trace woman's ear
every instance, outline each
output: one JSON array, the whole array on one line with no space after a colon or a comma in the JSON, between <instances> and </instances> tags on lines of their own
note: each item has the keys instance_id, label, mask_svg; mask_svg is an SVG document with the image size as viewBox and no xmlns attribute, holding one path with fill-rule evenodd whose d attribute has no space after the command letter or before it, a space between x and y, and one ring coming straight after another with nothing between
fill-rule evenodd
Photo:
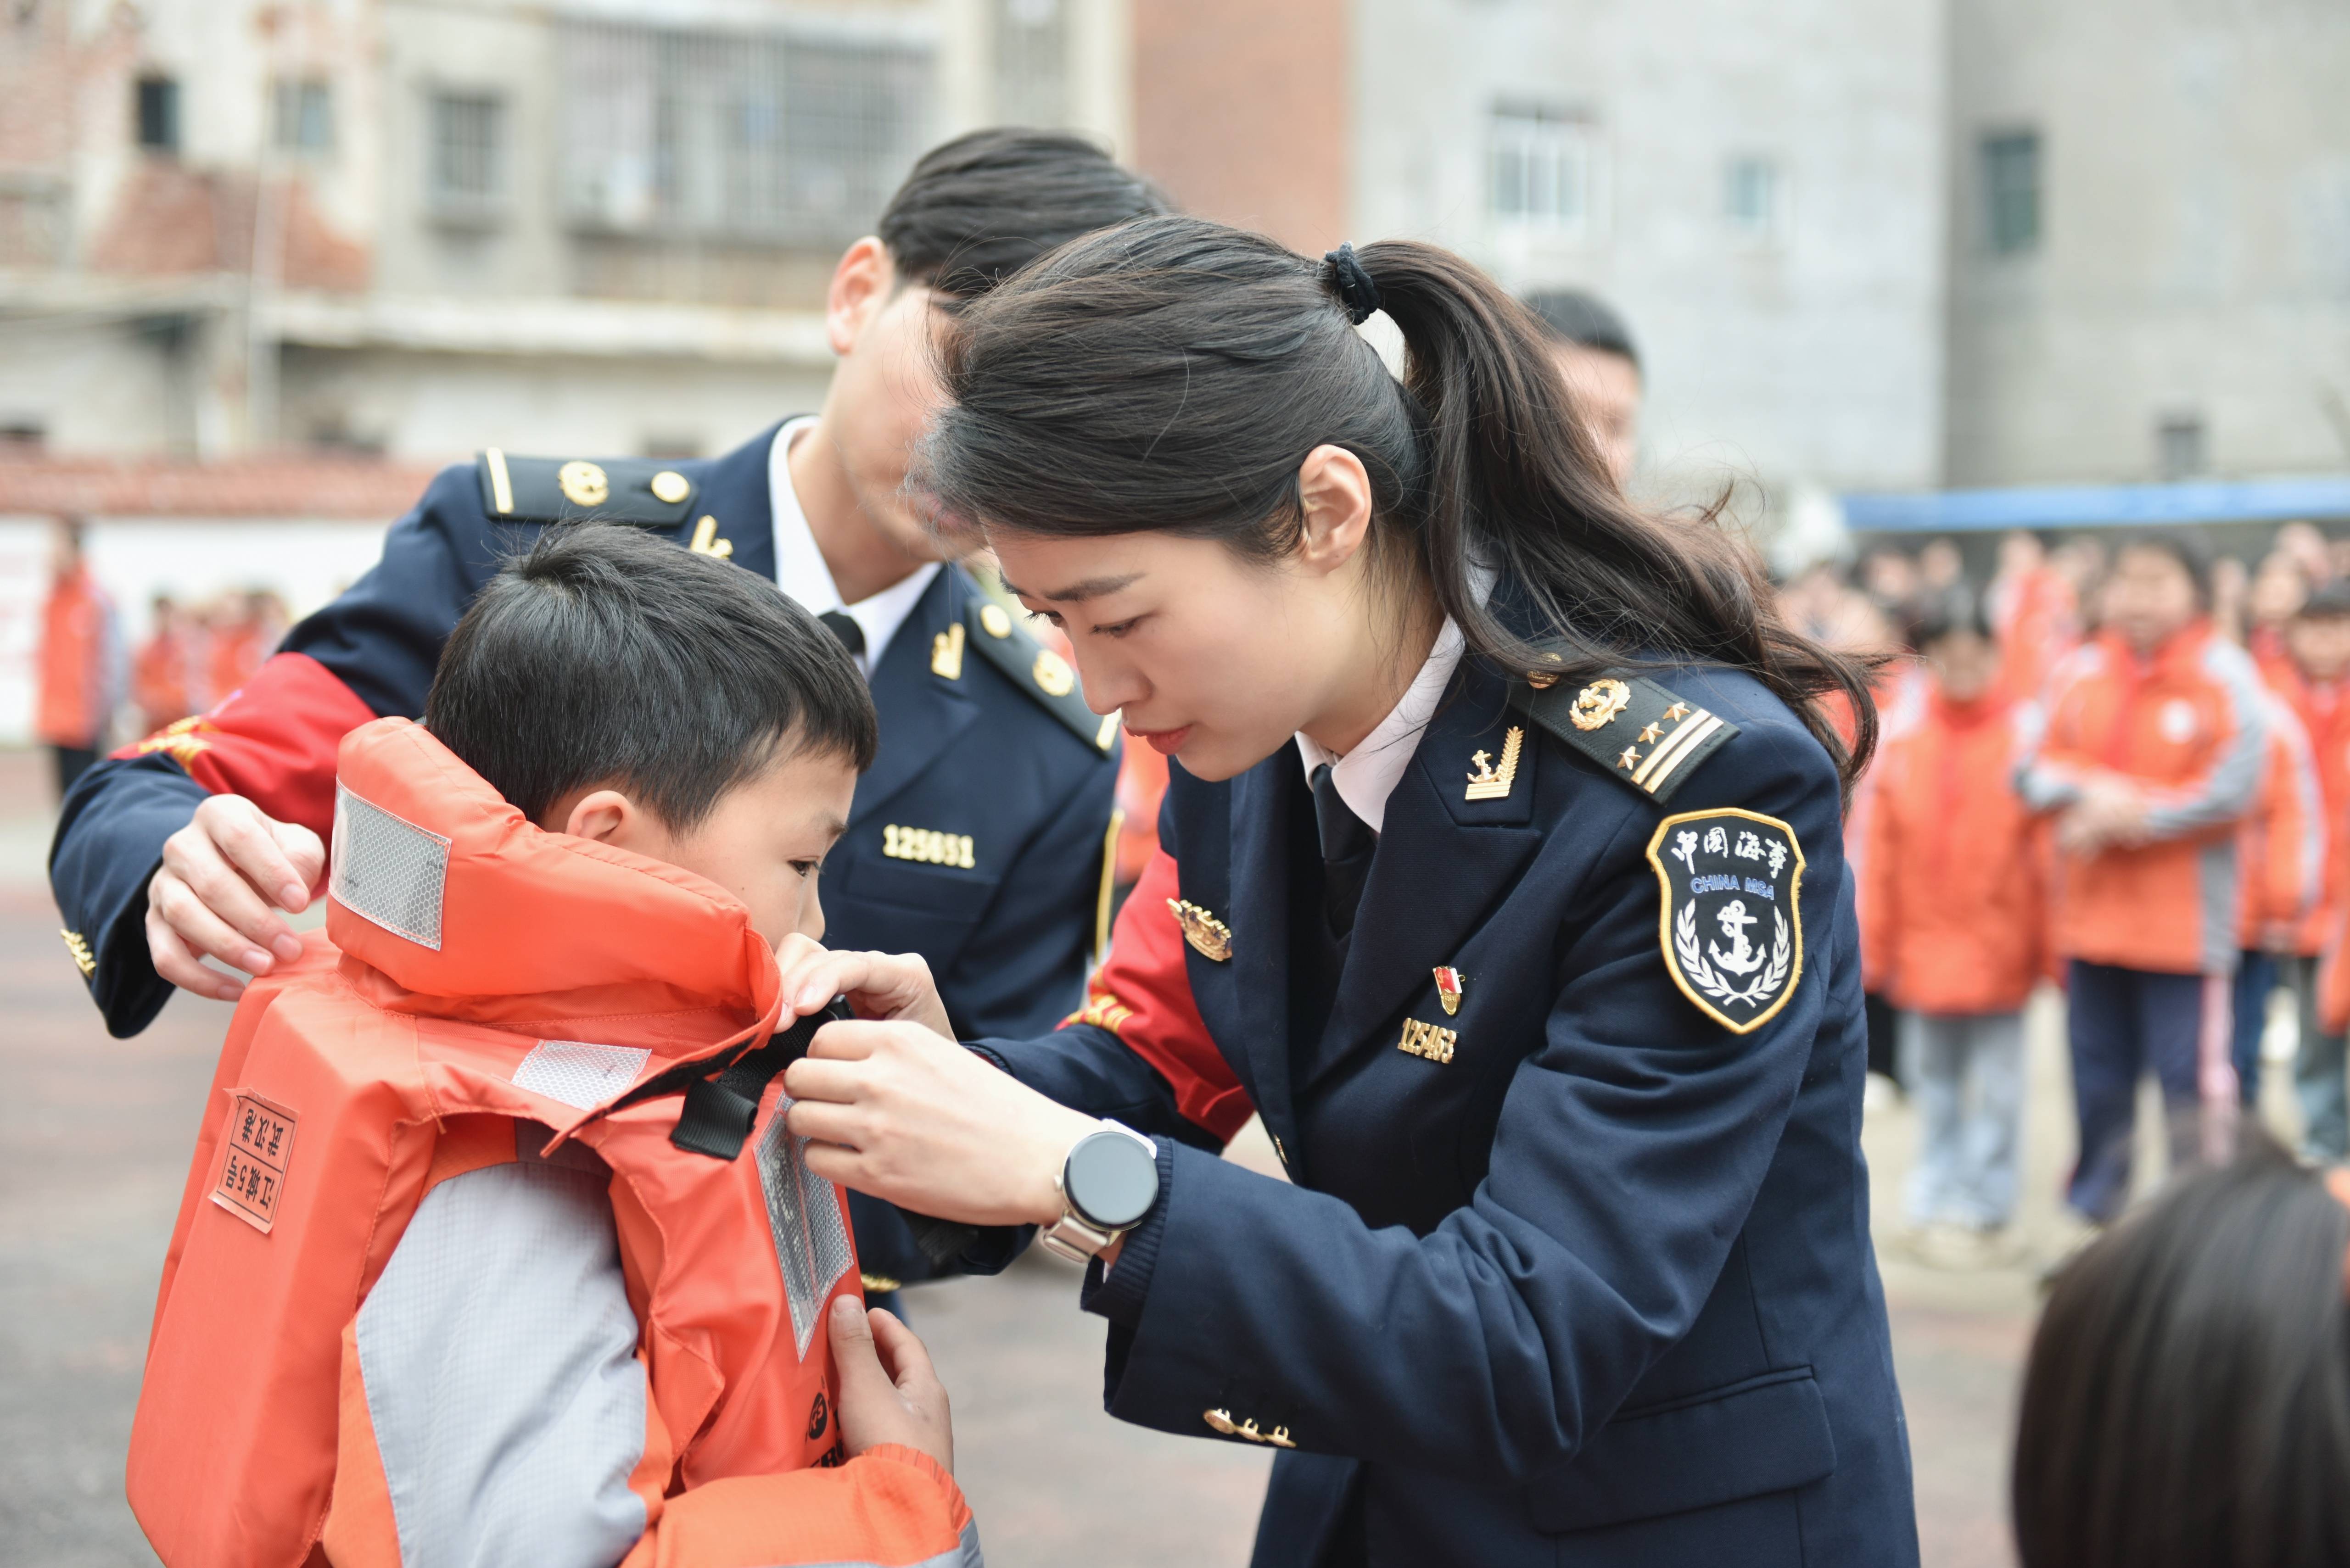
<instances>
[{"instance_id":1,"label":"woman's ear","mask_svg":"<svg viewBox=\"0 0 2350 1568\"><path fill-rule=\"evenodd\" d=\"M1298 551L1301 564L1317 575L1335 571L1352 560L1367 542L1372 518L1371 484L1361 460L1350 450L1326 443L1309 452L1299 471L1299 493L1303 514Z\"/></svg>"}]
</instances>

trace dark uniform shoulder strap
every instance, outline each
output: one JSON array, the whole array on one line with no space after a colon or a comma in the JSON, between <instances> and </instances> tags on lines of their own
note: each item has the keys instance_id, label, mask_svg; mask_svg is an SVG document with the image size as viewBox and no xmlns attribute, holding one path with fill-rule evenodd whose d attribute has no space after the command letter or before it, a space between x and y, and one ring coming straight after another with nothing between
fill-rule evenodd
<instances>
[{"instance_id":1,"label":"dark uniform shoulder strap","mask_svg":"<svg viewBox=\"0 0 2350 1568\"><path fill-rule=\"evenodd\" d=\"M1089 746L1105 754L1110 751L1118 733L1118 716L1097 716L1085 703L1075 670L1066 659L1028 633L1007 608L973 584L968 586L962 614L968 642L1010 679L1011 682L1052 713Z\"/></svg>"},{"instance_id":2,"label":"dark uniform shoulder strap","mask_svg":"<svg viewBox=\"0 0 2350 1568\"><path fill-rule=\"evenodd\" d=\"M700 485L673 465L658 460L636 458L569 459L515 456L492 447L478 454L475 466L484 510L493 521L539 523L596 519L663 529L681 526L691 514Z\"/></svg>"},{"instance_id":3,"label":"dark uniform shoulder strap","mask_svg":"<svg viewBox=\"0 0 2350 1568\"><path fill-rule=\"evenodd\" d=\"M1620 673L1597 679L1577 690L1537 674L1512 687L1511 702L1536 725L1617 779L1661 802L1667 802L1704 760L1739 733L1738 726L1641 675Z\"/></svg>"}]
</instances>

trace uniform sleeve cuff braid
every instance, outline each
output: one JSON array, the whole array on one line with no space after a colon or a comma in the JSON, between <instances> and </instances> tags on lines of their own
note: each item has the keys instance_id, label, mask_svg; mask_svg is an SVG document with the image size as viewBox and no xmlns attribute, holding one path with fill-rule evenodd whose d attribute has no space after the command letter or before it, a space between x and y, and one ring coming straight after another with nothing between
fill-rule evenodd
<instances>
[{"instance_id":1,"label":"uniform sleeve cuff braid","mask_svg":"<svg viewBox=\"0 0 2350 1568\"><path fill-rule=\"evenodd\" d=\"M1081 1294L1081 1307L1129 1329L1139 1325L1166 1229L1175 1160L1175 1144L1166 1137L1156 1138L1159 1191L1151 1209L1133 1229L1128 1231L1114 1266L1106 1271L1098 1258L1088 1264Z\"/></svg>"}]
</instances>

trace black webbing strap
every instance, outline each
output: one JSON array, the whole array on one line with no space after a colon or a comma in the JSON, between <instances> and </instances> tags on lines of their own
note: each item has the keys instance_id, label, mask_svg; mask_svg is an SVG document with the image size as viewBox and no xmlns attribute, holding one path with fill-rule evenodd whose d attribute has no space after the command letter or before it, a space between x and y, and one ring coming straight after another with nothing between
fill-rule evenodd
<instances>
[{"instance_id":1,"label":"black webbing strap","mask_svg":"<svg viewBox=\"0 0 2350 1568\"><path fill-rule=\"evenodd\" d=\"M760 1046L740 1050L731 1060L706 1058L676 1065L636 1086L615 1101L607 1112L671 1094L683 1094L683 1103L670 1138L675 1147L728 1162L737 1159L752 1128L765 1088L792 1063L805 1056L816 1033L827 1023L855 1017L846 1002L837 999L821 1012L800 1018ZM980 1233L975 1228L900 1210L919 1248L935 1267L942 1267L967 1249Z\"/></svg>"},{"instance_id":2,"label":"black webbing strap","mask_svg":"<svg viewBox=\"0 0 2350 1568\"><path fill-rule=\"evenodd\" d=\"M640 1084L616 1100L606 1114L648 1100L681 1093L685 1098L671 1138L675 1147L730 1162L737 1158L749 1134L765 1089L791 1063L804 1057L816 1033L827 1023L854 1016L844 1002L837 1001L825 1009L801 1018L760 1046L739 1050L732 1059L706 1058L676 1065Z\"/></svg>"}]
</instances>

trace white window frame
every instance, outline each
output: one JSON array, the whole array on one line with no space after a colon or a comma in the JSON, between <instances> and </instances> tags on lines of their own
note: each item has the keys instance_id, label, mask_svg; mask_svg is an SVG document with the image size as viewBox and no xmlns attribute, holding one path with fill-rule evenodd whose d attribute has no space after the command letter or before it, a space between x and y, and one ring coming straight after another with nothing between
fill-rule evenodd
<instances>
[{"instance_id":1,"label":"white window frame","mask_svg":"<svg viewBox=\"0 0 2350 1568\"><path fill-rule=\"evenodd\" d=\"M1487 123L1486 200L1493 221L1502 228L1572 238L1585 237L1596 230L1602 157L1598 128L1590 115L1553 106L1504 102L1492 108Z\"/></svg>"}]
</instances>

